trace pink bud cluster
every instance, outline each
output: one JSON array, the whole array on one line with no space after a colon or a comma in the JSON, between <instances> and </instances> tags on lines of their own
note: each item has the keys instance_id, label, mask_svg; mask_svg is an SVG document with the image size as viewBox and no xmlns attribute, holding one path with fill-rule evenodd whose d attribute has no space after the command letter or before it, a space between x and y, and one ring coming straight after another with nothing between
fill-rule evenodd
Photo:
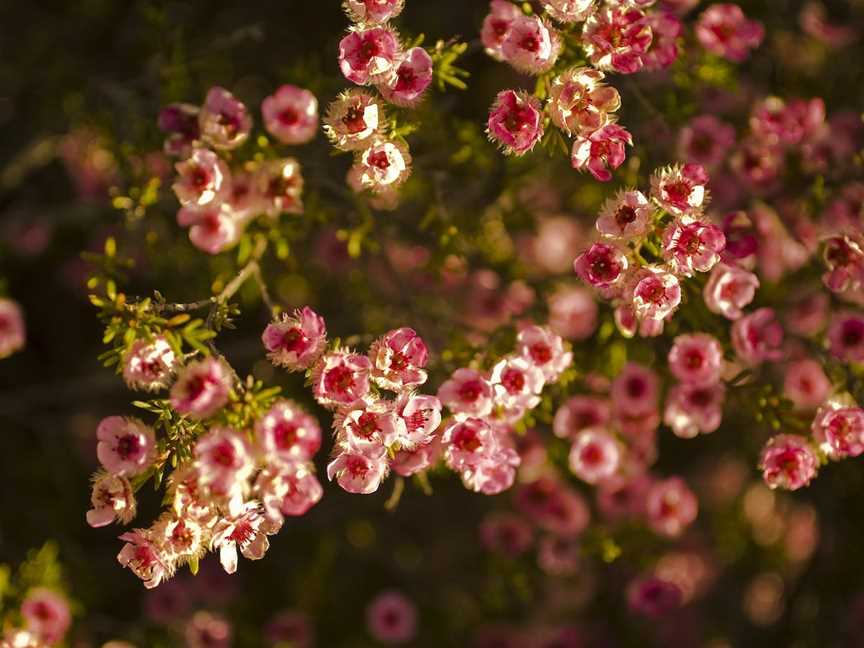
<instances>
[{"instance_id":1,"label":"pink bud cluster","mask_svg":"<svg viewBox=\"0 0 864 648\"><path fill-rule=\"evenodd\" d=\"M614 302L616 323L623 335L655 336L662 333L665 320L671 317L681 302L681 280L698 272L708 272L719 262L725 246L725 237L722 231L703 217L707 196L708 175L699 164L687 164L667 167L655 171L651 178L650 199L637 190L622 190L603 204L596 225L602 240L592 245L574 260L574 270L583 281L597 290L600 295ZM641 254L653 236L654 262L647 262ZM672 218L663 225L664 215Z\"/></svg>"},{"instance_id":2,"label":"pink bud cluster","mask_svg":"<svg viewBox=\"0 0 864 648\"><path fill-rule=\"evenodd\" d=\"M498 493L512 486L520 460L513 443L513 425L540 403L540 395L544 386L555 382L572 361L572 353L566 349L562 338L543 327L532 325L522 328L517 337L517 347L514 353L499 360L491 370L485 372L472 368L459 368L439 388L438 397L452 415L445 425L443 439L445 461L450 468L459 474L466 488L487 494Z\"/></svg>"},{"instance_id":3,"label":"pink bud cluster","mask_svg":"<svg viewBox=\"0 0 864 648\"><path fill-rule=\"evenodd\" d=\"M177 217L178 225L189 228L189 238L195 246L210 254L218 254L236 245L248 225L258 216L278 217L282 213L303 213L303 179L298 161L292 157L255 161L229 166L232 151L244 145L251 135L253 120L246 106L223 87L210 88L202 107L185 104L171 104L160 112L159 126L168 136L165 142L165 152L180 159L175 166L177 174L173 189L181 205ZM262 102L261 110L265 129L279 142L286 145L305 144L315 137L318 125L318 101L310 91L291 85L283 85Z\"/></svg>"}]
</instances>

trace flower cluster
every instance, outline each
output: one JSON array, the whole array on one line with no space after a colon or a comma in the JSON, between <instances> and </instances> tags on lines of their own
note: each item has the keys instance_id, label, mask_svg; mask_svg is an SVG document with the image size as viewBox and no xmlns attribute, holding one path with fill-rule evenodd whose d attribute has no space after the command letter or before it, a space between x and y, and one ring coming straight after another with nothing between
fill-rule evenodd
<instances>
[{"instance_id":1,"label":"flower cluster","mask_svg":"<svg viewBox=\"0 0 864 648\"><path fill-rule=\"evenodd\" d=\"M725 246L725 237L722 231L703 217L707 196L708 175L701 165L691 163L658 169L652 176L649 198L636 189L622 190L603 204L595 226L603 239L593 244L574 260L574 269L578 276L605 298L614 301L616 322L623 335L655 336L662 333L665 321L671 317L681 302L681 280L698 272L708 272L718 264Z\"/></svg>"},{"instance_id":2,"label":"flower cluster","mask_svg":"<svg viewBox=\"0 0 864 648\"><path fill-rule=\"evenodd\" d=\"M277 218L281 213L303 214L303 178L299 162L292 157L244 160L243 149L252 132L253 119L246 106L226 89L215 86L209 90L202 107L186 104L172 104L163 109L159 117L159 128L167 134L164 152L180 159L175 165L177 176L172 188L181 206L177 214L178 225L189 228L189 238L196 247L210 254L217 254L236 245L247 227L258 217ZM315 137L318 126L318 105L316 97L310 91L291 85L283 85L261 103L261 111L265 128L280 144L291 145L305 144Z\"/></svg>"}]
</instances>

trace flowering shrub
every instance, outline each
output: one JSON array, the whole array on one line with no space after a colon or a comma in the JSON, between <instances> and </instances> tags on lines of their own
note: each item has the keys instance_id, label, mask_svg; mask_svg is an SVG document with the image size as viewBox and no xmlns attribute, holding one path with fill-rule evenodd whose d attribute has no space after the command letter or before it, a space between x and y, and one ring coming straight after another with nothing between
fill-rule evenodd
<instances>
[{"instance_id":1,"label":"flowering shrub","mask_svg":"<svg viewBox=\"0 0 864 648\"><path fill-rule=\"evenodd\" d=\"M761 5L671 0L492 0L470 8L400 0L345 0L338 16L310 4L269 24L254 6L218 15L250 24L186 51L185 38L197 9L133 4L154 34L177 22L176 43L149 44L141 81L105 81L104 94L126 97L104 112L92 96L66 96L68 134L36 143L0 173L0 190L21 185L10 205L37 204L43 166L60 159L77 198L68 197L70 226L16 217L0 233L13 261L0 265L0 353L12 395L0 397L0 417L37 435L68 428L63 445L9 446L10 520L40 515L9 535L22 567L0 569L1 648L66 645L309 646L315 645L638 646L837 645L855 641L862 594L854 569L860 455L864 452L864 122L850 90L864 80L857 60L837 70L830 57L853 54L864 16L857 4L843 12L809 2L793 17ZM75 240L75 256L64 258L57 286L28 291L24 276L65 240ZM61 544L62 572L54 544L25 556L49 529ZM94 375L80 354L97 356L102 369ZM98 319L100 350L89 337Z\"/></svg>"}]
</instances>

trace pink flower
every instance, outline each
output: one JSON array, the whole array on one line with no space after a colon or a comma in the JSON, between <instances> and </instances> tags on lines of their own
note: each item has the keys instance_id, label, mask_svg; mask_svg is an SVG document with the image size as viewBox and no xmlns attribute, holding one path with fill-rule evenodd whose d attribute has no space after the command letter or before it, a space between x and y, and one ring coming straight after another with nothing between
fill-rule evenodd
<instances>
[{"instance_id":1,"label":"pink flower","mask_svg":"<svg viewBox=\"0 0 864 648\"><path fill-rule=\"evenodd\" d=\"M577 573L583 561L583 551L579 539L569 538L563 538L553 535L546 535L540 539L537 555L537 562L542 571L553 576L571 576ZM551 645L569 645L565 638L561 644L554 643ZM544 642L537 645L549 645Z\"/></svg>"},{"instance_id":2,"label":"pink flower","mask_svg":"<svg viewBox=\"0 0 864 648\"><path fill-rule=\"evenodd\" d=\"M327 476L332 481L335 477L340 487L349 493L360 494L369 494L377 491L388 470L386 457L382 455L369 456L358 450L347 449L340 452L327 466Z\"/></svg>"},{"instance_id":3,"label":"pink flower","mask_svg":"<svg viewBox=\"0 0 864 648\"><path fill-rule=\"evenodd\" d=\"M100 462L110 473L123 476L134 476L148 469L155 457L155 436L153 430L137 419L112 416L102 420L97 429L97 455Z\"/></svg>"},{"instance_id":4,"label":"pink flower","mask_svg":"<svg viewBox=\"0 0 864 648\"><path fill-rule=\"evenodd\" d=\"M533 541L533 533L529 524L521 517L512 513L503 511L489 514L484 518L480 526L479 532L481 543L486 550L513 558L523 554L530 548Z\"/></svg>"},{"instance_id":5,"label":"pink flower","mask_svg":"<svg viewBox=\"0 0 864 648\"><path fill-rule=\"evenodd\" d=\"M303 214L303 207L302 194L304 185L304 181L299 164L296 159L290 158L267 160L258 166L255 175L256 190L260 201L261 211L271 217L276 217L283 213Z\"/></svg>"},{"instance_id":6,"label":"pink flower","mask_svg":"<svg viewBox=\"0 0 864 648\"><path fill-rule=\"evenodd\" d=\"M369 393L369 378L371 363L367 357L352 353L346 350L337 350L325 354L312 369L312 388L316 399L322 406L330 408L350 405L363 398Z\"/></svg>"},{"instance_id":7,"label":"pink flower","mask_svg":"<svg viewBox=\"0 0 864 648\"><path fill-rule=\"evenodd\" d=\"M360 184L364 188L376 193L397 187L407 179L411 172L411 156L406 146L398 141L388 141L382 140L373 143L359 155L355 163Z\"/></svg>"},{"instance_id":8,"label":"pink flower","mask_svg":"<svg viewBox=\"0 0 864 648\"><path fill-rule=\"evenodd\" d=\"M659 390L658 379L655 373L649 369L633 362L629 362L613 381L611 391L613 406L616 412L622 412L632 415L647 414L656 411Z\"/></svg>"},{"instance_id":9,"label":"pink flower","mask_svg":"<svg viewBox=\"0 0 864 648\"><path fill-rule=\"evenodd\" d=\"M823 276L823 282L832 292L839 293L853 292L859 290L864 283L864 251L859 240L849 236L832 236L825 241L823 251L823 259L828 271Z\"/></svg>"},{"instance_id":10,"label":"pink flower","mask_svg":"<svg viewBox=\"0 0 864 648\"><path fill-rule=\"evenodd\" d=\"M283 515L302 516L322 498L323 490L314 472L314 467L310 462L277 460L268 464L258 475L255 482L255 494L260 500L269 519L278 522L282 521Z\"/></svg>"},{"instance_id":11,"label":"pink flower","mask_svg":"<svg viewBox=\"0 0 864 648\"><path fill-rule=\"evenodd\" d=\"M634 579L627 588L628 607L635 613L652 618L663 617L678 609L682 604L683 595L678 586L671 582L653 576Z\"/></svg>"},{"instance_id":12,"label":"pink flower","mask_svg":"<svg viewBox=\"0 0 864 648\"><path fill-rule=\"evenodd\" d=\"M787 490L796 490L807 485L815 477L818 470L819 463L817 455L806 439L802 436L789 434L780 434L771 438L764 447L761 453L759 467L762 471L764 480L771 489L780 487Z\"/></svg>"},{"instance_id":13,"label":"pink flower","mask_svg":"<svg viewBox=\"0 0 864 648\"><path fill-rule=\"evenodd\" d=\"M749 122L752 135L768 144L800 144L805 137L811 137L825 127L825 109L824 102L818 98L808 101L799 99L787 102L777 96L769 96L754 105Z\"/></svg>"},{"instance_id":14,"label":"pink flower","mask_svg":"<svg viewBox=\"0 0 864 648\"><path fill-rule=\"evenodd\" d=\"M811 427L814 437L833 460L860 456L864 451L864 410L858 407L843 407L841 403L829 402L817 412Z\"/></svg>"},{"instance_id":15,"label":"pink flower","mask_svg":"<svg viewBox=\"0 0 864 648\"><path fill-rule=\"evenodd\" d=\"M279 87L274 94L267 97L262 101L261 109L265 127L277 140L284 144L295 145L305 144L314 138L318 127L318 103L315 95L308 90L287 84Z\"/></svg>"},{"instance_id":16,"label":"pink flower","mask_svg":"<svg viewBox=\"0 0 864 648\"><path fill-rule=\"evenodd\" d=\"M663 245L662 254L674 273L689 277L693 276L694 272L709 272L720 260L720 254L725 246L725 237L722 231L712 224L696 220L688 223L678 220L665 229L663 235Z\"/></svg>"},{"instance_id":17,"label":"pink flower","mask_svg":"<svg viewBox=\"0 0 864 648\"><path fill-rule=\"evenodd\" d=\"M370 402L360 401L350 408L346 408L339 412L334 419L334 428L338 433L337 440L344 445L371 455L382 455L386 448L393 446L400 439L406 436L404 421L394 413L392 401L370 399Z\"/></svg>"},{"instance_id":18,"label":"pink flower","mask_svg":"<svg viewBox=\"0 0 864 648\"><path fill-rule=\"evenodd\" d=\"M594 0L540 0L546 12L556 20L562 23L572 23L582 21L589 15L593 8Z\"/></svg>"},{"instance_id":19,"label":"pink flower","mask_svg":"<svg viewBox=\"0 0 864 648\"><path fill-rule=\"evenodd\" d=\"M404 0L345 0L343 5L348 16L353 22L374 25L382 24L397 16L402 12L404 5Z\"/></svg>"},{"instance_id":20,"label":"pink flower","mask_svg":"<svg viewBox=\"0 0 864 648\"><path fill-rule=\"evenodd\" d=\"M845 362L852 362L859 363L864 362L864 316L857 313L838 313L833 318L827 334L829 350L833 356Z\"/></svg>"},{"instance_id":21,"label":"pink flower","mask_svg":"<svg viewBox=\"0 0 864 648\"><path fill-rule=\"evenodd\" d=\"M205 530L197 520L178 516L174 512L170 511L163 514L149 529L151 539L161 552L163 560L173 565L182 564L192 559L201 557L206 551L204 534Z\"/></svg>"},{"instance_id":22,"label":"pink flower","mask_svg":"<svg viewBox=\"0 0 864 648\"><path fill-rule=\"evenodd\" d=\"M707 198L707 192L705 186L708 181L708 175L700 164L674 165L656 170L651 177L651 196L665 209L674 215L694 215L700 213Z\"/></svg>"},{"instance_id":23,"label":"pink flower","mask_svg":"<svg viewBox=\"0 0 864 648\"><path fill-rule=\"evenodd\" d=\"M759 279L755 274L737 266L720 263L714 267L703 291L703 297L708 309L731 320L737 320L743 315L742 308L751 303L759 286Z\"/></svg>"},{"instance_id":24,"label":"pink flower","mask_svg":"<svg viewBox=\"0 0 864 648\"><path fill-rule=\"evenodd\" d=\"M10 299L0 298L0 359L7 357L24 347L26 335L23 316L20 308L17 303Z\"/></svg>"},{"instance_id":25,"label":"pink flower","mask_svg":"<svg viewBox=\"0 0 864 648\"><path fill-rule=\"evenodd\" d=\"M433 62L431 57L423 47L414 47L406 52L392 75L383 84L379 85L379 91L386 100L398 106L407 107L414 107L421 101L433 78Z\"/></svg>"},{"instance_id":26,"label":"pink flower","mask_svg":"<svg viewBox=\"0 0 864 648\"><path fill-rule=\"evenodd\" d=\"M381 106L375 98L366 92L355 90L349 90L344 92L334 101L329 106L324 120L325 124L324 130L333 145L342 150L354 150L367 147L378 130L383 117Z\"/></svg>"},{"instance_id":27,"label":"pink flower","mask_svg":"<svg viewBox=\"0 0 864 648\"><path fill-rule=\"evenodd\" d=\"M604 516L614 522L642 518L645 513L645 500L653 480L647 474L623 475L619 474L599 484L596 489L597 503L598 508Z\"/></svg>"},{"instance_id":28,"label":"pink flower","mask_svg":"<svg viewBox=\"0 0 864 648\"><path fill-rule=\"evenodd\" d=\"M696 36L700 44L709 52L736 62L742 62L749 56L750 50L759 46L764 36L764 29L761 23L746 18L739 5L727 3L712 4L700 15L695 28Z\"/></svg>"},{"instance_id":29,"label":"pink flower","mask_svg":"<svg viewBox=\"0 0 864 648\"><path fill-rule=\"evenodd\" d=\"M520 486L515 496L514 502L517 508L537 525L549 532L567 538L578 536L587 528L590 520L590 511L582 496L576 491L549 477L540 478Z\"/></svg>"},{"instance_id":30,"label":"pink flower","mask_svg":"<svg viewBox=\"0 0 864 648\"><path fill-rule=\"evenodd\" d=\"M664 11L656 11L647 15L647 23L652 32L652 42L642 57L645 69L654 71L663 70L671 66L677 59L680 52L678 42L683 30L682 21L672 13Z\"/></svg>"},{"instance_id":31,"label":"pink flower","mask_svg":"<svg viewBox=\"0 0 864 648\"><path fill-rule=\"evenodd\" d=\"M437 395L441 402L455 414L464 414L470 416L484 417L491 413L492 407L493 388L487 380L476 370L465 368L460 368L455 371L450 378L439 387Z\"/></svg>"},{"instance_id":32,"label":"pink flower","mask_svg":"<svg viewBox=\"0 0 864 648\"><path fill-rule=\"evenodd\" d=\"M262 335L262 341L268 352L268 356L274 365L283 367L291 371L302 371L311 367L318 359L326 348L327 336L325 320L309 307L295 310L293 316L283 313L280 319L275 320L266 327Z\"/></svg>"},{"instance_id":33,"label":"pink flower","mask_svg":"<svg viewBox=\"0 0 864 648\"><path fill-rule=\"evenodd\" d=\"M505 90L498 93L490 111L487 127L487 133L491 141L495 142L501 146L505 154L520 156L530 151L541 138L543 134L542 109L539 100L523 91Z\"/></svg>"},{"instance_id":34,"label":"pink flower","mask_svg":"<svg viewBox=\"0 0 864 648\"><path fill-rule=\"evenodd\" d=\"M230 173L227 166L214 152L207 149L198 148L193 150L189 157L175 165L179 177L172 187L181 205L195 207L213 206L218 205L228 192L231 182Z\"/></svg>"},{"instance_id":35,"label":"pink flower","mask_svg":"<svg viewBox=\"0 0 864 648\"><path fill-rule=\"evenodd\" d=\"M177 360L174 351L163 336L157 336L151 341L140 339L132 343L124 353L122 363L124 380L129 388L150 391L154 391L167 386L177 364Z\"/></svg>"},{"instance_id":36,"label":"pink flower","mask_svg":"<svg viewBox=\"0 0 864 648\"><path fill-rule=\"evenodd\" d=\"M784 335L782 327L777 320L774 310L770 308L761 308L735 321L732 326L731 335L733 348L740 359L749 364L756 365L765 360L774 361L781 359L783 354L781 347Z\"/></svg>"},{"instance_id":37,"label":"pink flower","mask_svg":"<svg viewBox=\"0 0 864 648\"><path fill-rule=\"evenodd\" d=\"M416 635L417 615L416 609L412 602L401 593L394 591L388 591L380 594L375 597L366 609L366 622L368 631L376 641L388 644L393 644L409 642L414 640Z\"/></svg>"},{"instance_id":38,"label":"pink flower","mask_svg":"<svg viewBox=\"0 0 864 648\"><path fill-rule=\"evenodd\" d=\"M321 431L317 421L294 402L279 398L255 424L255 437L260 450L266 458L276 458L286 461L307 461L312 459L321 446Z\"/></svg>"},{"instance_id":39,"label":"pink flower","mask_svg":"<svg viewBox=\"0 0 864 648\"><path fill-rule=\"evenodd\" d=\"M147 530L137 529L120 535L119 539L126 542L117 557L119 563L124 567L128 567L136 576L140 578L147 589L153 589L173 575L174 566L164 560L159 550L152 540L150 534Z\"/></svg>"},{"instance_id":40,"label":"pink flower","mask_svg":"<svg viewBox=\"0 0 864 648\"><path fill-rule=\"evenodd\" d=\"M573 440L581 432L590 428L602 428L610 421L611 416L609 403L604 399L588 396L577 395L572 397L563 403L556 413L553 420L553 430L555 435L561 438Z\"/></svg>"},{"instance_id":41,"label":"pink flower","mask_svg":"<svg viewBox=\"0 0 864 648\"><path fill-rule=\"evenodd\" d=\"M709 114L704 114L694 118L680 132L678 140L679 157L686 159L709 168L717 166L723 162L736 142L735 129L730 125Z\"/></svg>"},{"instance_id":42,"label":"pink flower","mask_svg":"<svg viewBox=\"0 0 864 648\"><path fill-rule=\"evenodd\" d=\"M677 336L668 355L669 369L679 381L699 386L712 385L719 381L723 365L723 353L721 345L715 337L704 333L698 333Z\"/></svg>"},{"instance_id":43,"label":"pink flower","mask_svg":"<svg viewBox=\"0 0 864 648\"><path fill-rule=\"evenodd\" d=\"M227 203L215 204L211 203L204 207L184 206L177 212L177 223L182 227L190 227L189 234L190 241L199 249L209 254L218 254L231 248L237 244L245 228L245 222L238 218Z\"/></svg>"},{"instance_id":44,"label":"pink flower","mask_svg":"<svg viewBox=\"0 0 864 648\"><path fill-rule=\"evenodd\" d=\"M794 299L788 309L784 323L792 333L802 336L813 336L823 329L827 321L829 305L829 297L822 291L812 291Z\"/></svg>"},{"instance_id":45,"label":"pink flower","mask_svg":"<svg viewBox=\"0 0 864 648\"><path fill-rule=\"evenodd\" d=\"M167 155L184 157L188 155L195 141L200 139L199 116L199 107L185 103L174 103L165 107L160 111L158 119L158 126L160 130L168 135L164 143L164 150Z\"/></svg>"},{"instance_id":46,"label":"pink flower","mask_svg":"<svg viewBox=\"0 0 864 648\"><path fill-rule=\"evenodd\" d=\"M601 71L587 67L574 67L557 76L551 81L549 89L549 101L547 108L553 123L569 135L576 133L586 135L607 124L611 120L609 113L617 112L621 103L620 95L616 89L601 83L605 76Z\"/></svg>"},{"instance_id":47,"label":"pink flower","mask_svg":"<svg viewBox=\"0 0 864 648\"><path fill-rule=\"evenodd\" d=\"M832 386L830 381L825 374L819 362L809 358L791 362L786 368L784 382L784 395L791 400L797 409L815 409L827 398L831 391Z\"/></svg>"},{"instance_id":48,"label":"pink flower","mask_svg":"<svg viewBox=\"0 0 864 648\"><path fill-rule=\"evenodd\" d=\"M64 637L71 623L71 615L68 601L60 594L43 587L39 587L29 591L21 604L20 612L27 630L38 636L40 640L50 645L60 642Z\"/></svg>"},{"instance_id":49,"label":"pink flower","mask_svg":"<svg viewBox=\"0 0 864 648\"><path fill-rule=\"evenodd\" d=\"M625 5L600 7L585 20L582 36L582 43L592 65L603 71L613 70L623 74L634 73L643 67L645 54L652 40L652 31L644 13L637 8Z\"/></svg>"},{"instance_id":50,"label":"pink flower","mask_svg":"<svg viewBox=\"0 0 864 648\"><path fill-rule=\"evenodd\" d=\"M550 329L555 333L565 338L575 340L582 340L592 336L597 327L598 317L598 306L591 292L578 286L569 286L560 288L549 296L548 301L549 318L548 323Z\"/></svg>"},{"instance_id":51,"label":"pink flower","mask_svg":"<svg viewBox=\"0 0 864 648\"><path fill-rule=\"evenodd\" d=\"M609 288L618 282L623 276L629 265L627 258L618 248L612 245L603 243L595 243L574 260L574 269L577 275L588 284L595 288L602 289Z\"/></svg>"},{"instance_id":52,"label":"pink flower","mask_svg":"<svg viewBox=\"0 0 864 648\"><path fill-rule=\"evenodd\" d=\"M250 560L257 560L262 558L269 547L268 535L272 535L279 531L280 523L269 520L265 517L256 502L246 502L239 515L220 519L214 528L211 543L213 549L219 549L220 561L225 572L231 574L236 572L238 560L237 552L238 548L244 557Z\"/></svg>"},{"instance_id":53,"label":"pink flower","mask_svg":"<svg viewBox=\"0 0 864 648\"><path fill-rule=\"evenodd\" d=\"M657 266L643 266L636 274L633 279L634 285L632 292L632 304L635 315L638 320L664 320L672 314L681 302L681 286L677 277Z\"/></svg>"},{"instance_id":54,"label":"pink flower","mask_svg":"<svg viewBox=\"0 0 864 648\"><path fill-rule=\"evenodd\" d=\"M199 125L202 138L212 146L216 148L229 150L234 149L243 144L248 137L252 126L252 119L243 103L238 100L226 89L219 87L214 87L209 90L204 103L199 113Z\"/></svg>"},{"instance_id":55,"label":"pink flower","mask_svg":"<svg viewBox=\"0 0 864 648\"><path fill-rule=\"evenodd\" d=\"M673 477L655 483L650 488L646 502L646 513L649 526L658 534L673 538L679 536L696 518L698 510L698 502L695 496L682 479Z\"/></svg>"},{"instance_id":56,"label":"pink flower","mask_svg":"<svg viewBox=\"0 0 864 648\"><path fill-rule=\"evenodd\" d=\"M672 430L675 435L681 438L693 438L701 433L706 434L715 431L719 426L722 420L722 408L725 395L725 388L722 383L704 384L683 383L673 387L667 397L664 416L664 421Z\"/></svg>"},{"instance_id":57,"label":"pink flower","mask_svg":"<svg viewBox=\"0 0 864 648\"><path fill-rule=\"evenodd\" d=\"M513 20L501 44L501 51L505 60L522 73L537 75L548 70L554 65L561 50L560 36L557 31L538 16L530 16L520 15Z\"/></svg>"},{"instance_id":58,"label":"pink flower","mask_svg":"<svg viewBox=\"0 0 864 648\"><path fill-rule=\"evenodd\" d=\"M505 59L502 50L502 45L514 21L523 15L518 7L508 0L490 0L490 12L484 19L481 30L481 39L487 54L500 61Z\"/></svg>"},{"instance_id":59,"label":"pink flower","mask_svg":"<svg viewBox=\"0 0 864 648\"><path fill-rule=\"evenodd\" d=\"M441 422L441 411L442 405L438 398L406 391L399 395L394 404L393 408L395 413L404 423L404 431L398 440L402 449L412 450L424 446L433 441L434 435Z\"/></svg>"},{"instance_id":60,"label":"pink flower","mask_svg":"<svg viewBox=\"0 0 864 648\"><path fill-rule=\"evenodd\" d=\"M778 177L784 169L785 163L782 149L777 145L759 141L751 138L740 141L737 149L733 154L729 162L730 168L756 192L765 192L771 190L775 185Z\"/></svg>"},{"instance_id":61,"label":"pink flower","mask_svg":"<svg viewBox=\"0 0 864 648\"><path fill-rule=\"evenodd\" d=\"M595 484L611 477L617 472L622 461L622 449L618 442L612 434L601 428L589 428L577 433L574 438L569 455L569 467L572 473L589 484Z\"/></svg>"},{"instance_id":62,"label":"pink flower","mask_svg":"<svg viewBox=\"0 0 864 648\"><path fill-rule=\"evenodd\" d=\"M489 381L493 388L495 404L502 409L501 415L505 420L514 421L522 417L526 411L534 408L540 401L539 395L542 391L545 381L543 372L528 359L521 356L508 356L499 361L491 370Z\"/></svg>"},{"instance_id":63,"label":"pink flower","mask_svg":"<svg viewBox=\"0 0 864 648\"><path fill-rule=\"evenodd\" d=\"M485 457L492 455L498 446L498 441L492 427L484 419L471 417L461 421L453 421L444 431L442 440L445 447L445 458L448 464L454 471L461 472L476 465Z\"/></svg>"},{"instance_id":64,"label":"pink flower","mask_svg":"<svg viewBox=\"0 0 864 648\"><path fill-rule=\"evenodd\" d=\"M190 364L181 371L170 393L171 407L179 413L194 419L207 419L227 403L232 381L228 369L223 361L211 356Z\"/></svg>"},{"instance_id":65,"label":"pink flower","mask_svg":"<svg viewBox=\"0 0 864 648\"><path fill-rule=\"evenodd\" d=\"M610 123L587 135L578 135L574 141L571 154L571 166L580 171L588 170L598 181L605 182L611 180L612 176L611 170L616 169L623 164L626 154L625 145L632 145L632 136L626 129L614 123Z\"/></svg>"},{"instance_id":66,"label":"pink flower","mask_svg":"<svg viewBox=\"0 0 864 648\"><path fill-rule=\"evenodd\" d=\"M343 74L348 80L360 85L384 80L388 74L394 71L401 53L401 47L396 31L386 26L380 26L366 29L359 28L348 33L339 43L339 65Z\"/></svg>"},{"instance_id":67,"label":"pink flower","mask_svg":"<svg viewBox=\"0 0 864 648\"><path fill-rule=\"evenodd\" d=\"M220 615L205 611L197 611L186 624L183 634L186 648L231 648L232 628L229 622Z\"/></svg>"},{"instance_id":68,"label":"pink flower","mask_svg":"<svg viewBox=\"0 0 864 648\"><path fill-rule=\"evenodd\" d=\"M136 502L130 482L126 477L110 474L104 474L96 478L93 485L91 500L93 508L86 513L87 524L95 528L106 526L116 520L126 524L134 518L136 511Z\"/></svg>"},{"instance_id":69,"label":"pink flower","mask_svg":"<svg viewBox=\"0 0 864 648\"><path fill-rule=\"evenodd\" d=\"M500 446L489 455L481 457L477 463L464 469L461 473L463 485L470 490L487 495L495 495L511 488L515 480L516 470L521 462L519 455L513 448Z\"/></svg>"},{"instance_id":70,"label":"pink flower","mask_svg":"<svg viewBox=\"0 0 864 648\"><path fill-rule=\"evenodd\" d=\"M654 216L655 209L644 195L636 190L619 190L614 197L608 198L602 205L596 224L597 231L605 237L628 240L636 238L645 234Z\"/></svg>"},{"instance_id":71,"label":"pink flower","mask_svg":"<svg viewBox=\"0 0 864 648\"><path fill-rule=\"evenodd\" d=\"M201 486L209 487L217 493L232 496L239 490L238 486L250 476L255 468L250 445L244 433L239 432L229 427L213 427L196 442L194 453L198 467L198 481Z\"/></svg>"},{"instance_id":72,"label":"pink flower","mask_svg":"<svg viewBox=\"0 0 864 648\"><path fill-rule=\"evenodd\" d=\"M555 382L563 371L571 365L573 357L572 352L565 350L562 338L552 332L546 327L532 325L523 327L517 334L516 353L528 360L541 370L547 383Z\"/></svg>"}]
</instances>

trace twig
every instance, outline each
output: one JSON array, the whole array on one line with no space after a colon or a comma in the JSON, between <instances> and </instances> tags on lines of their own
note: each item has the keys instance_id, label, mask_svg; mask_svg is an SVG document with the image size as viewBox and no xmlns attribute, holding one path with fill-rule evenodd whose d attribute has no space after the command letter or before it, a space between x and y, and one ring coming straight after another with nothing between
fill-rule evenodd
<instances>
[{"instance_id":1,"label":"twig","mask_svg":"<svg viewBox=\"0 0 864 648\"><path fill-rule=\"evenodd\" d=\"M404 478L400 476L395 477L393 492L385 503L384 506L387 511L392 512L397 508L404 490Z\"/></svg>"}]
</instances>

